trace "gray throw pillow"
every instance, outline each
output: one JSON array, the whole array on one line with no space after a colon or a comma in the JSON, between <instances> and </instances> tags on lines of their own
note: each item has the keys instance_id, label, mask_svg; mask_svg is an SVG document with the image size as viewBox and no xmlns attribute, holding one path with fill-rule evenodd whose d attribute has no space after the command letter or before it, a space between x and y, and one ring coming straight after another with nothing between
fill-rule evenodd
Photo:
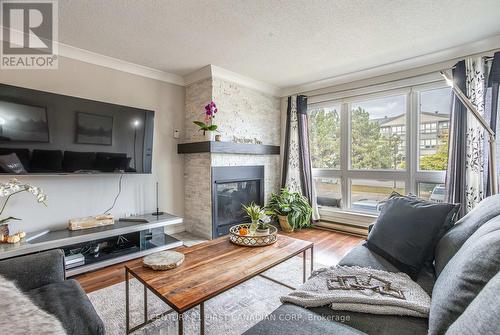
<instances>
[{"instance_id":1,"label":"gray throw pillow","mask_svg":"<svg viewBox=\"0 0 500 335\"><path fill-rule=\"evenodd\" d=\"M451 325L445 335L479 334L486 335L496 335L500 333L500 301L498 294L500 291L500 273L497 273L485 286L480 292L478 296L474 299L459 318Z\"/></svg>"},{"instance_id":2,"label":"gray throw pillow","mask_svg":"<svg viewBox=\"0 0 500 335\"><path fill-rule=\"evenodd\" d=\"M499 215L500 215L500 195L494 195L484 199L471 211L457 222L441 239L436 247L435 258L435 263L436 275L439 276L441 272L446 265L470 236L480 227L486 222Z\"/></svg>"},{"instance_id":3,"label":"gray throw pillow","mask_svg":"<svg viewBox=\"0 0 500 335\"><path fill-rule=\"evenodd\" d=\"M16 153L10 153L12 154L5 155L1 155L0 158L0 168L6 173L22 174L27 172L18 157Z\"/></svg>"},{"instance_id":4,"label":"gray throw pillow","mask_svg":"<svg viewBox=\"0 0 500 335\"><path fill-rule=\"evenodd\" d=\"M443 335L447 330L459 317L476 297L483 288L500 270L500 230L500 217L491 220L485 224L472 235L443 269L433 288L431 306L429 317L429 335Z\"/></svg>"},{"instance_id":5,"label":"gray throw pillow","mask_svg":"<svg viewBox=\"0 0 500 335\"><path fill-rule=\"evenodd\" d=\"M400 270L415 278L423 266L426 260L433 259L433 252L438 241L453 224L459 205L444 203L435 203L409 196L403 196L395 194L387 201L367 239L366 245L369 249L383 257Z\"/></svg>"}]
</instances>

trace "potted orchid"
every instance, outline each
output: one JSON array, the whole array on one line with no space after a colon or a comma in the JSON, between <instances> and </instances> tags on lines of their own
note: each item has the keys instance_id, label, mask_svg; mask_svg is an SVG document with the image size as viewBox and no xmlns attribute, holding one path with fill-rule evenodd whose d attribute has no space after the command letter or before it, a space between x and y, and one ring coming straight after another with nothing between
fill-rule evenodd
<instances>
[{"instance_id":1,"label":"potted orchid","mask_svg":"<svg viewBox=\"0 0 500 335\"><path fill-rule=\"evenodd\" d=\"M252 222L249 228L251 236L256 234L260 235L269 235L269 225L271 218L267 214L266 210L253 202L248 205L242 205L243 209Z\"/></svg>"},{"instance_id":2,"label":"potted orchid","mask_svg":"<svg viewBox=\"0 0 500 335\"><path fill-rule=\"evenodd\" d=\"M0 210L0 234L5 235L9 235L8 223L12 220L22 220L11 216L4 218L2 216L11 197L17 194L24 192L30 193L35 197L37 202L46 205L46 201L47 197L40 188L33 186L29 184L25 184L16 179L12 179L5 183L0 183L0 197L6 198Z\"/></svg>"},{"instance_id":3,"label":"potted orchid","mask_svg":"<svg viewBox=\"0 0 500 335\"><path fill-rule=\"evenodd\" d=\"M206 136L206 132L210 132L212 136L213 132L217 131L218 126L213 123L213 121L215 117L215 115L218 111L217 107L214 101L211 101L210 103L205 106L204 118L204 122L200 121L193 121L193 123L197 125L199 127L199 131L203 131L203 135Z\"/></svg>"}]
</instances>

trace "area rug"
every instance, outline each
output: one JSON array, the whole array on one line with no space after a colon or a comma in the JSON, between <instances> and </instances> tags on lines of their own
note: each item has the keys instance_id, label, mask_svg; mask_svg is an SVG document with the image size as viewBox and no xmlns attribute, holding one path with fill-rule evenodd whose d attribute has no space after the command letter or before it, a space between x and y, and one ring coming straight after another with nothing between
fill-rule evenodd
<instances>
[{"instance_id":1,"label":"area rug","mask_svg":"<svg viewBox=\"0 0 500 335\"><path fill-rule=\"evenodd\" d=\"M205 334L226 335L241 334L264 318L280 305L279 298L292 290L264 278L257 276L224 293L205 302ZM125 283L120 283L88 294L89 298L103 321L108 335L125 335ZM295 257L265 272L265 275L294 287L300 285L302 281L302 258ZM177 314L173 312L138 330L133 333L139 335L158 335L177 334ZM143 310L143 286L136 280L130 280L131 322L132 326L142 322L144 317ZM199 334L199 306L184 314L184 334ZM148 294L148 313L150 317L171 309L149 291ZM315 263L316 269L324 266ZM310 267L308 260L307 264L308 276Z\"/></svg>"}]
</instances>

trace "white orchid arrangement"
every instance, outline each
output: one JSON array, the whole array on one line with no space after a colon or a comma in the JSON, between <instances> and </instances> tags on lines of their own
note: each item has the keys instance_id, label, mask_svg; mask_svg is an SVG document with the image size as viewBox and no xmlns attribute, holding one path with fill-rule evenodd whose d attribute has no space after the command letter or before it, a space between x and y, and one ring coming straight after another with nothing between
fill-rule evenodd
<instances>
[{"instance_id":1,"label":"white orchid arrangement","mask_svg":"<svg viewBox=\"0 0 500 335\"><path fill-rule=\"evenodd\" d=\"M15 195L23 192L27 192L32 194L36 199L38 203L43 203L46 207L46 201L47 197L40 188L29 184L24 184L16 179L12 179L5 183L0 183L0 197L4 198L5 197L7 198L4 203L0 211L0 216L2 215L10 198ZM14 217L9 217L4 219L0 219L0 224L4 224L11 220L21 220Z\"/></svg>"}]
</instances>

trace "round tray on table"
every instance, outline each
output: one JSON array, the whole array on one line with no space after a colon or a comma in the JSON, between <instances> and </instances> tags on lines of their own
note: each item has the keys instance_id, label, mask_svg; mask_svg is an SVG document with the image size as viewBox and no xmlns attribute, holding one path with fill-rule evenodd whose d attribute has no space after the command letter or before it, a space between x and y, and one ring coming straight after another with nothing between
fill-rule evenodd
<instances>
[{"instance_id":1,"label":"round tray on table","mask_svg":"<svg viewBox=\"0 0 500 335\"><path fill-rule=\"evenodd\" d=\"M229 238L232 243L243 246L255 247L271 245L277 241L277 228L273 226L269 226L269 234L260 234L256 232L254 236L249 234L245 235L239 235L239 228L245 228L249 231L250 224L240 224L233 226L229 229Z\"/></svg>"}]
</instances>

